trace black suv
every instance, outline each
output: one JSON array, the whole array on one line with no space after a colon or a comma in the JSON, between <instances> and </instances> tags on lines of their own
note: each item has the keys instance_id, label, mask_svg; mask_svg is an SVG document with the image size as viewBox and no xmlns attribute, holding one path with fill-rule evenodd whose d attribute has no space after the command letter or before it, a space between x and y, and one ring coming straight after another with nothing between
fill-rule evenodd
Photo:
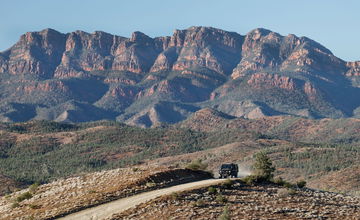
<instances>
[{"instance_id":1,"label":"black suv","mask_svg":"<svg viewBox=\"0 0 360 220\"><path fill-rule=\"evenodd\" d=\"M219 178L223 178L234 177L236 178L238 175L238 165L233 163L229 164L222 164L220 169L219 172L220 175Z\"/></svg>"}]
</instances>

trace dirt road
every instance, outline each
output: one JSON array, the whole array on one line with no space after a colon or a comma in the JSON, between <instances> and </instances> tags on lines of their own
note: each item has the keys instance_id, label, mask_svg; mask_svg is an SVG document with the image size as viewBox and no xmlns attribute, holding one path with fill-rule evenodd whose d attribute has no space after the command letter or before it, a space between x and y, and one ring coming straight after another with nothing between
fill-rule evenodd
<instances>
[{"instance_id":1,"label":"dirt road","mask_svg":"<svg viewBox=\"0 0 360 220\"><path fill-rule=\"evenodd\" d=\"M208 186L217 184L226 180L222 179L210 179L208 180L198 181L185 184L178 185L167 188L152 191L143 193L129 197L117 200L101 205L91 208L86 209L76 213L71 214L67 216L58 219L65 220L96 220L105 219L112 216L113 214L121 212L125 210L133 207L137 205L164 195L168 195L174 192L184 191Z\"/></svg>"}]
</instances>

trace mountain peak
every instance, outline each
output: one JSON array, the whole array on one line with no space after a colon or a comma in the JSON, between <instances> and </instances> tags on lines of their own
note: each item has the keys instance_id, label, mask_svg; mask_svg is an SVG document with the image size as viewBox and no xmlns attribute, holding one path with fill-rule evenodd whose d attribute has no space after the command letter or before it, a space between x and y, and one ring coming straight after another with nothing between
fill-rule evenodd
<instances>
[{"instance_id":1,"label":"mountain peak","mask_svg":"<svg viewBox=\"0 0 360 220\"><path fill-rule=\"evenodd\" d=\"M136 31L132 33L130 40L131 41L135 42L136 41L145 41L152 40L152 38L145 34L139 31Z\"/></svg>"},{"instance_id":2,"label":"mountain peak","mask_svg":"<svg viewBox=\"0 0 360 220\"><path fill-rule=\"evenodd\" d=\"M213 31L224 32L224 30L212 27L206 26L192 26L188 28L185 30L192 31L203 31L201 32L208 31Z\"/></svg>"},{"instance_id":3,"label":"mountain peak","mask_svg":"<svg viewBox=\"0 0 360 220\"><path fill-rule=\"evenodd\" d=\"M264 28L257 28L252 30L247 34L255 34L268 35L269 33L273 33L272 31Z\"/></svg>"},{"instance_id":4,"label":"mountain peak","mask_svg":"<svg viewBox=\"0 0 360 220\"><path fill-rule=\"evenodd\" d=\"M51 34L53 33L58 34L62 34L60 32L54 29L50 28L47 28L42 30L38 33L45 34Z\"/></svg>"}]
</instances>

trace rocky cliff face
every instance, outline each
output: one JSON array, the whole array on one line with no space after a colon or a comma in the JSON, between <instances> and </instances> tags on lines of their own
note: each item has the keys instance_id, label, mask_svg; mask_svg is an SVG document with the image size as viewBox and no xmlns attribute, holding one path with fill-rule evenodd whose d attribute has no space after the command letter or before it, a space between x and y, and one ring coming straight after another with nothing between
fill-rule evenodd
<instances>
[{"instance_id":1,"label":"rocky cliff face","mask_svg":"<svg viewBox=\"0 0 360 220\"><path fill-rule=\"evenodd\" d=\"M211 107L235 116L254 117L277 114L291 114L315 117L340 117L358 115L353 113L360 106L359 89L360 62L346 62L338 58L322 45L307 38L293 35L283 36L265 29L256 29L243 36L239 34L209 27L191 27L185 30L175 30L172 36L152 38L140 32L134 32L129 39L99 31L88 33L81 31L63 34L51 29L23 34L16 44L8 50L0 53L0 73L2 109L9 109L14 103L32 105L35 112L36 118L55 119L71 110L62 107L58 113L39 115L45 109L51 109L52 113L56 107L70 101L82 102L99 110L109 118L128 121L137 124L135 119L143 115L148 115L151 120L145 126L151 126L159 122L174 122L185 119L189 113L203 107ZM175 121L164 115L166 111L159 113L159 109L171 109L179 115ZM173 107L183 103L191 105L193 110L174 110ZM0 117L12 121L24 120L14 117L9 117L9 112L0 112ZM161 108L161 103L179 103L165 108ZM67 121L68 117L60 117Z\"/></svg>"},{"instance_id":2,"label":"rocky cliff face","mask_svg":"<svg viewBox=\"0 0 360 220\"><path fill-rule=\"evenodd\" d=\"M20 40L9 50L1 54L0 68L2 72L7 72L13 74L21 74L28 73L50 77L59 63L60 63L61 57L65 47L65 35L51 29L46 29L40 32L29 32L21 36Z\"/></svg>"},{"instance_id":3,"label":"rocky cliff face","mask_svg":"<svg viewBox=\"0 0 360 220\"><path fill-rule=\"evenodd\" d=\"M51 29L47 29L40 32L29 32L22 36L19 42L9 50L1 54L0 60L2 72L8 72L16 74L30 73L37 74L49 74L59 78L77 76L75 73L108 70L130 71L135 73L156 72L162 70L183 70L188 68L203 67L222 73L230 73L240 59L243 36L236 33L228 32L213 28L197 27L192 27L186 30L176 30L172 37L164 37L152 38L140 32L134 32L130 38L126 38L99 31L90 34L82 31L78 31L67 34L63 34Z\"/></svg>"},{"instance_id":4,"label":"rocky cliff face","mask_svg":"<svg viewBox=\"0 0 360 220\"><path fill-rule=\"evenodd\" d=\"M321 45L305 37L298 37L294 35L283 36L265 29L256 29L247 34L243 45L242 46L242 60L233 71L232 76L233 79L261 70L272 70L286 72L298 72L312 74L320 74L324 72L335 74L343 73L346 69L345 62L335 56L327 49Z\"/></svg>"}]
</instances>

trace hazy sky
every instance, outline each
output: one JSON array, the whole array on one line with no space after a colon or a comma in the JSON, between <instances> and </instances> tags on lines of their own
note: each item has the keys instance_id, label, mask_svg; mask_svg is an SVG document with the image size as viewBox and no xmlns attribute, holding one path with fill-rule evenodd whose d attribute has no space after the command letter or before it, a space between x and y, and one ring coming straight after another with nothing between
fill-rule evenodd
<instances>
[{"instance_id":1,"label":"hazy sky","mask_svg":"<svg viewBox=\"0 0 360 220\"><path fill-rule=\"evenodd\" d=\"M114 34L129 37L133 31L141 31L152 37L166 35L171 35L174 29L183 29L193 26L211 26L230 31L234 31L244 35L251 30L260 27L266 28L284 35L291 33L301 36L306 36L319 42L331 50L337 56L347 61L360 60L360 30L359 26L360 18L360 0L250 0L246 1L240 0L1 0L0 11L0 51L7 49L19 39L20 35L28 31L38 31L49 27L65 33L77 30L83 30L89 32L100 30Z\"/></svg>"}]
</instances>

